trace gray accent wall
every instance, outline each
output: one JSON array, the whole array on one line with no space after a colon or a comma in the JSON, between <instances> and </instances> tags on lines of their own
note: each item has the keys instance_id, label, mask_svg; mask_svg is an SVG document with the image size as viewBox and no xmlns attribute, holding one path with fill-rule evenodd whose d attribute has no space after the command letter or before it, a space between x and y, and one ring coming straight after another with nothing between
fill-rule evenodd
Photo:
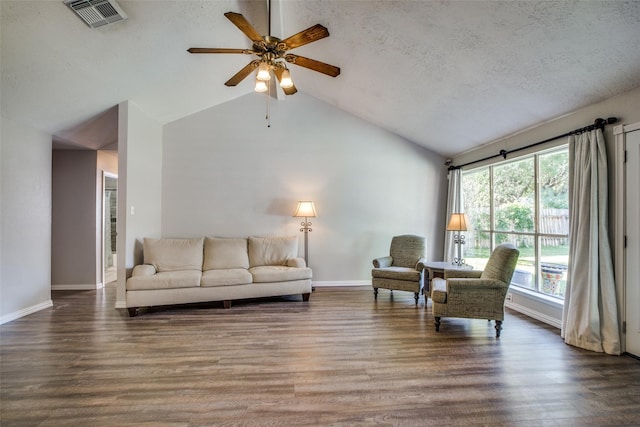
<instances>
[{"instance_id":1,"label":"gray accent wall","mask_svg":"<svg viewBox=\"0 0 640 427\"><path fill-rule=\"evenodd\" d=\"M313 270L316 284L369 282L372 258L388 254L392 235L415 234L427 236L429 259L439 259L443 249L444 206L446 202L446 167L441 156L303 93L270 103L271 127L266 127L266 96L252 93L221 105L165 125L162 176L162 235L166 237L276 235L294 235L299 237L299 255L304 255L303 234L299 231L301 218L292 217L298 200L313 200L319 216L311 219L313 231L309 235L309 263Z\"/></svg>"},{"instance_id":2,"label":"gray accent wall","mask_svg":"<svg viewBox=\"0 0 640 427\"><path fill-rule=\"evenodd\" d=\"M96 274L97 266L96 230L97 226L96 206L100 203L96 189L97 163L97 152L92 150L54 150L52 157L52 274L52 289L95 289L102 285Z\"/></svg>"},{"instance_id":3,"label":"gray accent wall","mask_svg":"<svg viewBox=\"0 0 640 427\"><path fill-rule=\"evenodd\" d=\"M42 309L52 305L50 280L51 256L51 136L47 134L3 117L1 117L0 157L0 324Z\"/></svg>"}]
</instances>

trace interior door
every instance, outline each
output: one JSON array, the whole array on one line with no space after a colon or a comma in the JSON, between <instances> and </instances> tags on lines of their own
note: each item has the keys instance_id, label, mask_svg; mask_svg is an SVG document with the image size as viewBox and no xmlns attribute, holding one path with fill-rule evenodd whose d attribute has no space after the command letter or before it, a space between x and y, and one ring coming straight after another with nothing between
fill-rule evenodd
<instances>
[{"instance_id":1,"label":"interior door","mask_svg":"<svg viewBox=\"0 0 640 427\"><path fill-rule=\"evenodd\" d=\"M626 235L627 239L625 279L626 286L625 295L626 347L627 352L640 357L640 261L640 213L640 130L636 130L626 134L626 149L627 153L626 172Z\"/></svg>"}]
</instances>

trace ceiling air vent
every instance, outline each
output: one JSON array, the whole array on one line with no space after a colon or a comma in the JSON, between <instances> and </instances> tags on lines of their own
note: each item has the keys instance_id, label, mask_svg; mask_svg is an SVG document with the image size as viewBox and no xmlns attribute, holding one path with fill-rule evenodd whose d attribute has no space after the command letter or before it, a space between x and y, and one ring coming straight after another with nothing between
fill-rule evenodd
<instances>
[{"instance_id":1,"label":"ceiling air vent","mask_svg":"<svg viewBox=\"0 0 640 427\"><path fill-rule=\"evenodd\" d=\"M127 17L118 4L113 0L64 0L64 3L70 8L91 28L96 28L126 19Z\"/></svg>"}]
</instances>

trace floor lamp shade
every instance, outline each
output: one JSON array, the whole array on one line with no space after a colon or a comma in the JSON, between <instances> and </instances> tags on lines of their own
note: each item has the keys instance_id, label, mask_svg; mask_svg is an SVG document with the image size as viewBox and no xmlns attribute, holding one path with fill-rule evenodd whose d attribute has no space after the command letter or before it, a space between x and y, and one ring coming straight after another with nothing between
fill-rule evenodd
<instances>
[{"instance_id":1,"label":"floor lamp shade","mask_svg":"<svg viewBox=\"0 0 640 427\"><path fill-rule=\"evenodd\" d=\"M317 215L313 201L299 201L296 209L292 217L317 217Z\"/></svg>"}]
</instances>

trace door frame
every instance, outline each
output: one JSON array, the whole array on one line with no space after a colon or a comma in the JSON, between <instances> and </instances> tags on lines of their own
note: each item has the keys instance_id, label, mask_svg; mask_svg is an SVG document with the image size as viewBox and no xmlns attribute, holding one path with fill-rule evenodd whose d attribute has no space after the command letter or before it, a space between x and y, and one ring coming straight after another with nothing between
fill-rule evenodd
<instances>
[{"instance_id":1,"label":"door frame","mask_svg":"<svg viewBox=\"0 0 640 427\"><path fill-rule=\"evenodd\" d=\"M618 125L613 128L613 132L615 139L615 190L614 194L615 202L615 215L614 254L615 258L614 265L614 270L616 281L618 309L618 318L621 332L620 343L622 353L626 352L626 334L624 331L623 324L626 320L626 260L625 237L627 235L626 218L626 137L626 133L640 130L640 122L628 125Z\"/></svg>"},{"instance_id":2,"label":"door frame","mask_svg":"<svg viewBox=\"0 0 640 427\"><path fill-rule=\"evenodd\" d=\"M106 286L106 277L105 272L106 268L105 261L105 241L106 221L105 208L106 178L111 178L118 179L118 175L113 173L102 170L102 180L101 203L102 208L101 211L101 247L100 254L101 277L102 287ZM118 238L116 231L116 242Z\"/></svg>"}]
</instances>

